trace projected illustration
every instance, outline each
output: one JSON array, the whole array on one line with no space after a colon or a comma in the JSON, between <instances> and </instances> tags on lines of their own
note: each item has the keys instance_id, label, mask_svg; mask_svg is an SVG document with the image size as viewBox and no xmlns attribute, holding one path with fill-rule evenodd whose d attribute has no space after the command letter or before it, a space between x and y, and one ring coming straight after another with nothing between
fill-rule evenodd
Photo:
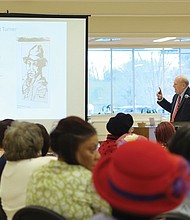
<instances>
[{"instance_id":1,"label":"projected illustration","mask_svg":"<svg viewBox=\"0 0 190 220\"><path fill-rule=\"evenodd\" d=\"M84 82L84 57L84 45L85 27L83 19L77 19L61 17L57 18L52 16L38 17L38 15L31 17L27 15L19 18L11 15L11 16L0 17L0 79L1 103L0 114L1 118L12 118L20 120L31 120L36 122L39 120L44 123L48 122L48 127L53 122L65 116L77 108L77 113L84 111L79 111L78 104L85 106L80 97L85 97L80 89L84 87L80 82ZM77 92L77 96L71 88L74 84ZM81 37L79 39L78 33Z\"/></svg>"},{"instance_id":2,"label":"projected illustration","mask_svg":"<svg viewBox=\"0 0 190 220\"><path fill-rule=\"evenodd\" d=\"M23 60L26 65L26 77L23 81L22 90L23 98L28 100L35 101L43 101L47 99L48 92L48 88L47 87L48 83L46 79L43 75L43 69L46 65L47 64L47 60L44 56L44 50L41 44L36 44L28 51L28 55L27 56L23 58Z\"/></svg>"}]
</instances>

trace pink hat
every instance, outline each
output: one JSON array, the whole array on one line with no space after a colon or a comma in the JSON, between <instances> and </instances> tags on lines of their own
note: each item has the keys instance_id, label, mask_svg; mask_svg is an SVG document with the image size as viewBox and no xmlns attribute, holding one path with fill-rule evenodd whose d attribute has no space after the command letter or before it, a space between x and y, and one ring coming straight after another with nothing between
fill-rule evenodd
<instances>
[{"instance_id":1,"label":"pink hat","mask_svg":"<svg viewBox=\"0 0 190 220\"><path fill-rule=\"evenodd\" d=\"M97 191L112 207L128 213L149 216L153 216L172 209L178 206L184 200L188 186L188 180L190 173L189 167L187 161L181 157L170 153L162 148L160 144L146 140L135 140L137 141L127 142L122 145L109 157L104 157L99 160L93 172L93 178L95 187Z\"/></svg>"},{"instance_id":2,"label":"pink hat","mask_svg":"<svg viewBox=\"0 0 190 220\"><path fill-rule=\"evenodd\" d=\"M120 145L126 143L124 142L128 142L138 140L147 140L149 139L144 136L133 133L126 133L128 134L124 134L117 139L116 144L118 148Z\"/></svg>"}]
</instances>

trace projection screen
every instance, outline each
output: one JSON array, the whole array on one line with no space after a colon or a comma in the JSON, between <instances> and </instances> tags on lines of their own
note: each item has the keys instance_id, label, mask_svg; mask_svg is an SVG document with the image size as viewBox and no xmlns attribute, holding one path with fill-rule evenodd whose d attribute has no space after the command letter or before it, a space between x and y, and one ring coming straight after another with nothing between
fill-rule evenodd
<instances>
[{"instance_id":1,"label":"projection screen","mask_svg":"<svg viewBox=\"0 0 190 220\"><path fill-rule=\"evenodd\" d=\"M84 15L55 15L21 14L13 14L8 13L4 14L0 14L0 97L0 120L7 118L11 118L17 120L24 120L43 123L49 131L51 130L55 123L62 118L71 115L75 115L87 120L87 62L88 16Z\"/></svg>"}]
</instances>

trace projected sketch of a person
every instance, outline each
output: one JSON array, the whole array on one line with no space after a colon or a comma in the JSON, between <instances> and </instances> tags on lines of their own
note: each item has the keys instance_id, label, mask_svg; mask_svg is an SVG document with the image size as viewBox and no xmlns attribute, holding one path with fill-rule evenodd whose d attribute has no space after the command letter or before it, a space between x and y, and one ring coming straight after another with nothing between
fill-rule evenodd
<instances>
[{"instance_id":1,"label":"projected sketch of a person","mask_svg":"<svg viewBox=\"0 0 190 220\"><path fill-rule=\"evenodd\" d=\"M23 58L23 60L26 65L27 75L22 87L22 92L24 99L26 99L32 101L42 101L46 100L48 91L47 85L48 83L45 77L43 76L42 71L43 67L45 67L47 63L47 59L45 58L44 57L44 51L42 45L35 45L29 50L28 55L28 56Z\"/></svg>"}]
</instances>

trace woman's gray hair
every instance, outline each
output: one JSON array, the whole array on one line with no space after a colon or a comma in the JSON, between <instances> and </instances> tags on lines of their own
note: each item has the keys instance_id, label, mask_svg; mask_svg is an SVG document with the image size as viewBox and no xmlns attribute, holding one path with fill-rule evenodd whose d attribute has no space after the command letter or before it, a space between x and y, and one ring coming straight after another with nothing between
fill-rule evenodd
<instances>
[{"instance_id":1,"label":"woman's gray hair","mask_svg":"<svg viewBox=\"0 0 190 220\"><path fill-rule=\"evenodd\" d=\"M34 158L38 156L42 148L43 144L43 139L40 128L35 124L33 123L22 121L16 121L12 122L11 126L6 129L3 141L3 147L5 151L5 156L8 161L16 161L24 159Z\"/></svg>"}]
</instances>

